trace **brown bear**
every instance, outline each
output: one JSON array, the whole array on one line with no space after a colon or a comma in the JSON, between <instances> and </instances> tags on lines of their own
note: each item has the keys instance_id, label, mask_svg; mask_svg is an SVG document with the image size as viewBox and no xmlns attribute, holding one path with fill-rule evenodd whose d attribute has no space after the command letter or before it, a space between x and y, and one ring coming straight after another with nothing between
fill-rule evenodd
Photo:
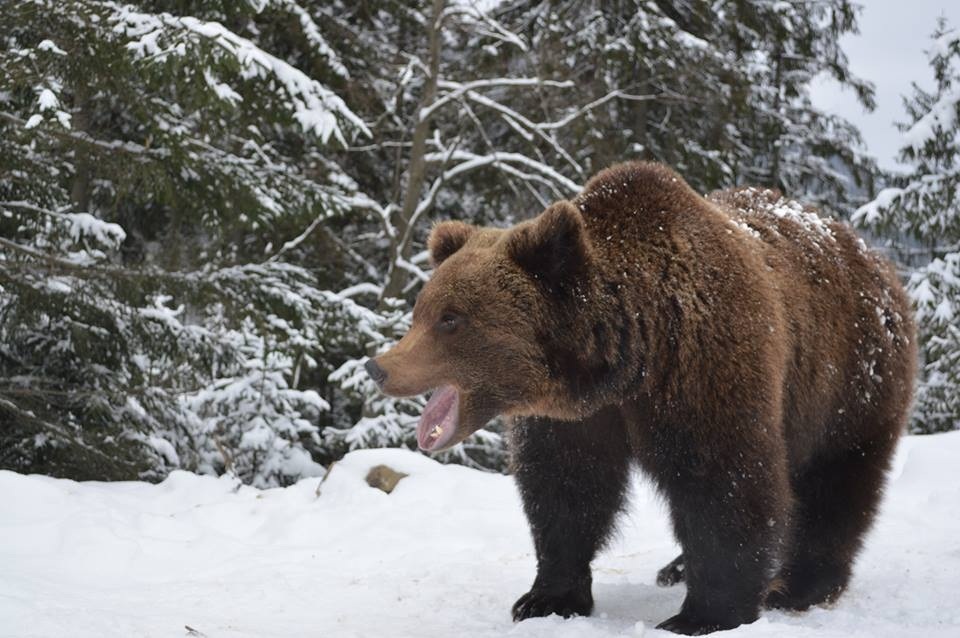
<instances>
[{"instance_id":1,"label":"brown bear","mask_svg":"<svg viewBox=\"0 0 960 638\"><path fill-rule=\"evenodd\" d=\"M659 573L662 584L686 580L687 594L679 612L659 626L683 634L701 634L754 621L762 605L799 610L836 599L848 584L852 564L880 500L887 469L911 400L916 356L911 308L892 268L845 225L825 219L770 190L734 189L700 197L672 169L652 163L625 163L600 172L573 201L556 202L534 219L507 229L479 228L459 222L438 223L427 241L435 270L415 304L411 329L392 350L367 363L367 370L388 395L413 395L433 390L416 430L420 447L431 452L455 445L497 415L509 416L512 465L532 531L538 567L533 587L513 607L514 620L556 613L565 616L592 612L591 561L608 537L623 503L632 461L644 470L666 498L682 555Z\"/></svg>"}]
</instances>

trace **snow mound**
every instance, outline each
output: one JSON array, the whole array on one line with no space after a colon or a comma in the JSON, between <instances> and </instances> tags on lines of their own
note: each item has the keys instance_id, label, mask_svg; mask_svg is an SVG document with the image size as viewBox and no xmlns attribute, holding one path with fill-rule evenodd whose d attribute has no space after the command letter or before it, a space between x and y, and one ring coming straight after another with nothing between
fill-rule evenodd
<instances>
[{"instance_id":1,"label":"snow mound","mask_svg":"<svg viewBox=\"0 0 960 638\"><path fill-rule=\"evenodd\" d=\"M616 540L594 563L595 616L565 620L553 617L513 624L508 613L513 600L527 590L535 571L532 545L511 478L438 463L417 453L392 449L356 451L334 465L324 479L306 479L289 488L261 490L239 485L235 480L174 472L164 483L83 483L0 471L0 636L72 637L185 636L185 624L210 637L335 636L505 636L532 637L669 636L652 627L677 611L684 588L661 589L654 586L656 570L676 555L663 504L639 478ZM960 609L956 605L960 566L955 524L960 518L960 478L954 470L960 449L959 433L906 438L900 446L883 510L860 559L850 591L837 605L800 614L766 612L757 623L736 629L735 635L765 637L960 636ZM368 470L381 463L407 475L389 496L365 483Z\"/></svg>"}]
</instances>

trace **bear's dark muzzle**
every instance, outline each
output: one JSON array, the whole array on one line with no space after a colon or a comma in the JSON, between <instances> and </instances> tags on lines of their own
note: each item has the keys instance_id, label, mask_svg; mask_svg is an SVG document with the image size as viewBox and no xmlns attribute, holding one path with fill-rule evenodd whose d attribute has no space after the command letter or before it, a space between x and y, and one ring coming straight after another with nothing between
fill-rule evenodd
<instances>
[{"instance_id":1,"label":"bear's dark muzzle","mask_svg":"<svg viewBox=\"0 0 960 638\"><path fill-rule=\"evenodd\" d=\"M387 378L387 373L375 360L371 359L365 363L364 368L372 380L376 383L378 387L382 388Z\"/></svg>"}]
</instances>

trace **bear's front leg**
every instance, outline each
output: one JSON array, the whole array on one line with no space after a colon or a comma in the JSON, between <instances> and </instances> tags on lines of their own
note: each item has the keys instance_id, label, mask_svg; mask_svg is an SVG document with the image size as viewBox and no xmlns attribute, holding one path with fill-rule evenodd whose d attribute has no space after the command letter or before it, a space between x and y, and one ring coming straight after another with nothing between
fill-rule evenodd
<instances>
[{"instance_id":1,"label":"bear's front leg","mask_svg":"<svg viewBox=\"0 0 960 638\"><path fill-rule=\"evenodd\" d=\"M754 456L746 446L741 455L714 455L692 452L677 455L668 479L660 484L668 494L675 533L682 546L683 576L687 584L687 594L679 613L660 624L659 628L686 635L698 635L731 628L757 620L761 603L773 576L777 572L789 538L789 516L792 498L784 462L779 462L774 449ZM714 460L737 458L739 463L725 464Z\"/></svg>"},{"instance_id":2,"label":"bear's front leg","mask_svg":"<svg viewBox=\"0 0 960 638\"><path fill-rule=\"evenodd\" d=\"M628 474L628 447L622 421L617 410L608 409L580 422L559 421L542 418L517 419L511 431L512 466L532 533L537 559L537 576L530 591L513 605L514 621L554 614L564 616L589 615L593 607L590 563L610 534L615 517L623 503Z\"/></svg>"}]
</instances>

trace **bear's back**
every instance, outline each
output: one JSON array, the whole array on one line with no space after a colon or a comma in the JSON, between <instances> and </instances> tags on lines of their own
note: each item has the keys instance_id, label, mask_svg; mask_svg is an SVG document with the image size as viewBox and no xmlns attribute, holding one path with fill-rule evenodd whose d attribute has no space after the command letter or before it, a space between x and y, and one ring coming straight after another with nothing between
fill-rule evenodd
<instances>
[{"instance_id":1,"label":"bear's back","mask_svg":"<svg viewBox=\"0 0 960 638\"><path fill-rule=\"evenodd\" d=\"M728 216L732 232L741 231L742 241L755 246L777 286L787 316L794 353L792 378L788 380L787 428L807 427L808 422L828 422L826 411L832 409L841 413L873 412L883 401L884 384L893 379L910 379L914 345L910 307L894 269L884 257L869 249L849 225L827 218L771 189L744 187L712 192L706 198ZM821 403L806 401L801 395L833 398ZM803 445L794 445L793 451L803 457Z\"/></svg>"},{"instance_id":2,"label":"bear's back","mask_svg":"<svg viewBox=\"0 0 960 638\"><path fill-rule=\"evenodd\" d=\"M909 379L913 344L909 304L889 262L866 246L848 225L828 219L771 189L735 188L701 196L668 166L634 161L609 168L592 179L574 202L582 213L596 255L608 281L629 298L626 305L664 317L676 316L690 334L737 334L739 339L761 339L770 317L783 317L784 325L769 335L784 354L784 415L791 451L802 458L827 429L838 430L836 415L896 411L883 403L884 383L891 379ZM690 339L690 360L702 359L702 344ZM669 356L682 359L685 341Z\"/></svg>"},{"instance_id":3,"label":"bear's back","mask_svg":"<svg viewBox=\"0 0 960 638\"><path fill-rule=\"evenodd\" d=\"M588 229L599 235L604 231L629 231L645 225L665 212L698 210L705 202L675 171L665 165L648 162L627 162L609 167L592 178L573 201L583 215Z\"/></svg>"},{"instance_id":4,"label":"bear's back","mask_svg":"<svg viewBox=\"0 0 960 638\"><path fill-rule=\"evenodd\" d=\"M833 221L822 217L812 209L804 207L799 202L783 197L778 190L752 187L740 187L712 192L705 198L717 206L729 216L733 224L751 236L772 245L777 237L783 237L798 248L813 249L819 252L831 249L830 243L837 240L837 232L843 233Z\"/></svg>"}]
</instances>

